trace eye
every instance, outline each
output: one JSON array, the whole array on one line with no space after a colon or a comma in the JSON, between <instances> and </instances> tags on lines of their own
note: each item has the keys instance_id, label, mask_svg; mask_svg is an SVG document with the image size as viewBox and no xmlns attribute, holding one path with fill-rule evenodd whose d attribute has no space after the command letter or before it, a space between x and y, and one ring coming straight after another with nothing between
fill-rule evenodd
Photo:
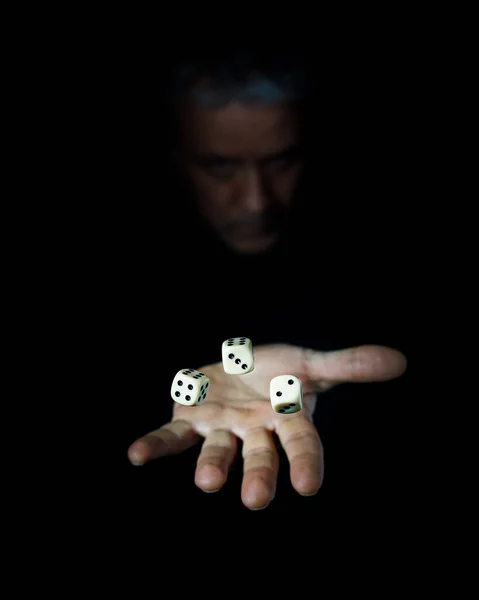
<instances>
[{"instance_id":1,"label":"eye","mask_svg":"<svg viewBox=\"0 0 479 600\"><path fill-rule=\"evenodd\" d=\"M236 167L232 165L224 164L214 164L210 165L205 165L204 168L207 173L211 176L217 179L222 179L222 180L231 178L235 175L236 171Z\"/></svg>"},{"instance_id":2,"label":"eye","mask_svg":"<svg viewBox=\"0 0 479 600\"><path fill-rule=\"evenodd\" d=\"M299 157L296 155L292 155L290 156L278 157L270 161L266 166L270 171L274 173L278 173L285 172L297 165L299 161Z\"/></svg>"},{"instance_id":3,"label":"eye","mask_svg":"<svg viewBox=\"0 0 479 600\"><path fill-rule=\"evenodd\" d=\"M282 171L286 171L291 168L297 163L297 159L293 157L290 157L286 158L278 159L272 163L272 167L274 170L282 172Z\"/></svg>"}]
</instances>

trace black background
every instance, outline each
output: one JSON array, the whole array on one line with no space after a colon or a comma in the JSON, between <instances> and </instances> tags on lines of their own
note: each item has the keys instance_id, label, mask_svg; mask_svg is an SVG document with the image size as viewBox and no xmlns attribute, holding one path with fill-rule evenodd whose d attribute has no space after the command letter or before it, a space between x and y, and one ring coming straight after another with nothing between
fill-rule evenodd
<instances>
[{"instance_id":1,"label":"black background","mask_svg":"<svg viewBox=\"0 0 479 600\"><path fill-rule=\"evenodd\" d=\"M309 152L310 171L304 182L308 204L300 240L307 239L300 263L287 263L307 285L290 289L271 311L271 290L283 270L276 262L266 277L263 263L255 267L242 260L231 270L230 256L220 255L216 264L205 263L200 251L192 255L182 237L195 228L195 221L176 220L183 214L167 158L170 146L159 100L162 68L168 67L168 60L159 61L148 50L122 51L104 57L96 112L99 146L96 150L101 202L92 210L95 236L95 268L91 274L96 292L95 316L97 347L93 350L98 418L104 423L109 456L91 469L91 484L104 492L98 513L106 519L115 518L144 530L167 514L181 519L199 512L207 519L254 518L301 515L323 522L337 514L376 519L399 506L409 504L414 495L414 458L410 443L415 421L414 377L417 340L413 343L411 322L418 318L414 295L418 264L413 262L416 239L414 209L425 187L421 167L421 102L418 98L417 69L410 69L410 57L395 51L334 53L327 59L306 47L317 78ZM215 348L237 327L257 343L284 341L328 350L363 343L385 344L402 350L410 360L407 374L397 381L383 384L344 385L323 395L315 417L325 448L326 474L323 490L313 498L301 498L290 486L287 459L282 456L277 497L266 511L251 513L240 501L241 463L236 465L223 491L209 495L195 488L193 477L198 449L139 468L130 465L125 452L136 438L168 421L171 411L169 386L179 364L198 367L214 359ZM171 291L176 268L193 268L204 275L210 297L174 298ZM240 317L232 318L225 303L217 301L240 275L256 299ZM296 307L297 320L281 323L284 308ZM188 340L209 338L199 351ZM218 312L222 314L221 326L213 322Z\"/></svg>"}]
</instances>

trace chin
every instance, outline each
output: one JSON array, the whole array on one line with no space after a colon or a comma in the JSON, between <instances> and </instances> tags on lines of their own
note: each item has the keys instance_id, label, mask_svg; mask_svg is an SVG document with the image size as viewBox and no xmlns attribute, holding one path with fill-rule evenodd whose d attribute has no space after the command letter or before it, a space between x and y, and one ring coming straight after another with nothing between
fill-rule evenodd
<instances>
[{"instance_id":1,"label":"chin","mask_svg":"<svg viewBox=\"0 0 479 600\"><path fill-rule=\"evenodd\" d=\"M251 255L264 253L271 249L274 246L278 239L278 234L267 236L257 238L253 238L233 239L225 240L230 249L239 254L246 254Z\"/></svg>"}]
</instances>

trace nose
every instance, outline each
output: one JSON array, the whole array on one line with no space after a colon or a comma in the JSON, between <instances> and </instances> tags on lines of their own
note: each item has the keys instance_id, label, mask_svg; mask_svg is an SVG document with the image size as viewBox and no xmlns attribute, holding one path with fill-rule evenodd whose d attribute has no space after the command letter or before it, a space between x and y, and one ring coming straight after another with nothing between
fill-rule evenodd
<instances>
[{"instance_id":1,"label":"nose","mask_svg":"<svg viewBox=\"0 0 479 600\"><path fill-rule=\"evenodd\" d=\"M265 187L263 183L261 175L257 169L251 168L246 171L241 192L241 200L244 208L248 210L251 213L260 213L264 211L267 203L267 199Z\"/></svg>"}]
</instances>

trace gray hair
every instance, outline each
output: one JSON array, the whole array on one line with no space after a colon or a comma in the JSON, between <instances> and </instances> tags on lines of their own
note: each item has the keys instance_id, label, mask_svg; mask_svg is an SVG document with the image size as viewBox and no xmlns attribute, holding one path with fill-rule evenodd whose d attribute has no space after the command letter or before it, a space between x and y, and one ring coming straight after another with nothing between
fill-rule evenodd
<instances>
[{"instance_id":1,"label":"gray hair","mask_svg":"<svg viewBox=\"0 0 479 600\"><path fill-rule=\"evenodd\" d=\"M231 58L201 65L201 61L179 64L172 71L167 88L169 103L177 104L180 96L184 91L193 89L198 84L194 92L195 97L202 106L219 107L235 101L258 104L263 103L279 103L300 100L305 96L307 84L306 70L301 62L278 57L268 62L262 62L252 54L241 52Z\"/></svg>"}]
</instances>

